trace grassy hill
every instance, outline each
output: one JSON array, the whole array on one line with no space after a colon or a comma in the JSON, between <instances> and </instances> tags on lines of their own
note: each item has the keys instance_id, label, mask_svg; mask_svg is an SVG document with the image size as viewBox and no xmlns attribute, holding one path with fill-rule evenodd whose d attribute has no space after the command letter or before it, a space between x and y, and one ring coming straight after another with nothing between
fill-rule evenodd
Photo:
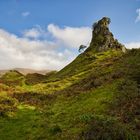
<instances>
[{"instance_id":1,"label":"grassy hill","mask_svg":"<svg viewBox=\"0 0 140 140\"><path fill-rule=\"evenodd\" d=\"M12 70L6 73L0 77L1 83L11 86L21 85L19 86L21 86L23 82L24 78L24 76L19 72L15 70Z\"/></svg>"},{"instance_id":2,"label":"grassy hill","mask_svg":"<svg viewBox=\"0 0 140 140\"><path fill-rule=\"evenodd\" d=\"M40 77L41 82L37 81L36 75L27 77L30 80L36 83L32 84L27 84L25 81L27 78L17 73L13 72L3 77L4 80L16 81L19 78L24 78L24 83L25 84L13 86L2 82L0 86L0 139L5 140L24 140L28 139L33 140L101 140L99 139L108 140L136 140L140 139L140 60L140 49L124 50L124 46L115 39L114 39L113 35L109 30L108 24L110 23L108 18L104 18L93 26L93 37L90 46L71 63L59 72L55 72L48 75L44 78Z\"/></svg>"}]
</instances>

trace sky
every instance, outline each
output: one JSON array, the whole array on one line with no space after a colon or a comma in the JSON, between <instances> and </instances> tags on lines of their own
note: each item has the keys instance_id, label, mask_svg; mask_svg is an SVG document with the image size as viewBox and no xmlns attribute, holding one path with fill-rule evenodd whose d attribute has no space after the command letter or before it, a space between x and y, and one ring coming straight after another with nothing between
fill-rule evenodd
<instances>
[{"instance_id":1,"label":"sky","mask_svg":"<svg viewBox=\"0 0 140 140\"><path fill-rule=\"evenodd\" d=\"M127 48L140 48L140 0L58 0L0 0L0 65L0 69L23 68L39 69L59 70L61 69L73 60L79 54L78 51L79 45L89 45L91 38L91 28L92 24L100 19L105 16L110 17L111 19L110 29L114 35L121 43L125 44Z\"/></svg>"}]
</instances>

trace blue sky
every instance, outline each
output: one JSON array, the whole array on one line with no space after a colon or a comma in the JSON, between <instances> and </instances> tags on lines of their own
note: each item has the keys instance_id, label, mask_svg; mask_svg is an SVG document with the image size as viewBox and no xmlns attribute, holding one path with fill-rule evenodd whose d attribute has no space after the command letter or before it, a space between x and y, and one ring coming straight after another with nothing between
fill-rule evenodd
<instances>
[{"instance_id":1,"label":"blue sky","mask_svg":"<svg viewBox=\"0 0 140 140\"><path fill-rule=\"evenodd\" d=\"M1 32L0 36L1 38L0 46L7 46L12 43L10 52L14 48L13 52L19 54L18 58L11 56L8 60L2 59L7 63L0 63L0 68L21 67L20 60L24 61L24 67L31 67L40 69L44 68L53 69L60 69L74 59L78 53L76 47L83 42L85 44L90 41L90 29L92 24L104 16L110 17L112 22L110 26L111 30L117 39L121 42L129 46L140 45L140 0L0 0L0 26ZM26 64L27 60L25 58L29 57L29 54L24 56L24 53L28 51L26 49L25 45L29 46L31 49L27 52L36 50L45 50L45 54L50 54L51 52L51 57L43 57L42 52L36 54L34 57L39 58L34 62L38 61L38 63L44 61L41 65L35 65L31 66L30 63ZM59 57L57 56L61 57L58 63L54 58L52 62L52 57L57 57ZM3 53L3 57L6 57L6 52L0 52ZM23 50L18 50L21 45ZM38 42L38 46L32 47ZM51 65L44 65L49 62ZM72 57L67 57L69 53ZM48 58L48 62L43 60ZM47 48L43 49L44 45ZM81 33L85 34L80 36ZM75 37L79 36L79 39ZM66 61L62 62L62 59ZM89 40L87 39L89 36ZM33 46L32 45L34 40ZM11 40L11 42L8 41Z\"/></svg>"},{"instance_id":2,"label":"blue sky","mask_svg":"<svg viewBox=\"0 0 140 140\"><path fill-rule=\"evenodd\" d=\"M35 25L39 25L43 27L47 27L46 26L51 23L54 23L60 26L70 26L74 27L81 26L91 26L93 22L99 19L104 16L106 16L110 17L112 21L111 28L115 35L120 38L123 42L135 41L140 39L140 23L135 23L136 15L137 17L136 10L136 9L140 8L140 1L136 0L58 0L60 1L54 0L0 0L0 27L5 29L11 32L16 34L20 34L21 31L28 28L32 28ZM29 12L30 14L26 17L20 16L25 12Z\"/></svg>"}]
</instances>

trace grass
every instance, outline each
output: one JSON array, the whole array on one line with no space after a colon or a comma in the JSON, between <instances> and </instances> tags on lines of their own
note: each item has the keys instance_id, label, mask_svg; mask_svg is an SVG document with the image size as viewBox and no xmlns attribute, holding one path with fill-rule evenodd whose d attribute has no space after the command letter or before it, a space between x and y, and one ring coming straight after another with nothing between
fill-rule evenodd
<instances>
[{"instance_id":1,"label":"grass","mask_svg":"<svg viewBox=\"0 0 140 140\"><path fill-rule=\"evenodd\" d=\"M51 135L50 131L49 130L54 127L54 124L60 127L61 129L61 133L60 133L62 137L61 139L67 139L70 137L72 140L76 135L78 138L78 135L81 131L85 129L86 124L82 119L81 120L82 116L94 115L94 114L98 115L102 114L102 115L106 114L103 112L106 110L107 104L103 102L108 102L112 99L113 93L113 89L114 85L106 85L106 87L102 87L98 89L85 93L75 96L73 96L66 98L62 95L58 96L56 101L52 105L47 108L46 109L47 112L45 112L46 116L46 119L45 120L48 126L48 130L46 129L44 133L47 132L48 134L50 133L49 137L53 139L57 139L57 135ZM112 91L110 92L109 88L112 88Z\"/></svg>"},{"instance_id":2,"label":"grass","mask_svg":"<svg viewBox=\"0 0 140 140\"><path fill-rule=\"evenodd\" d=\"M34 138L38 135L41 125L41 113L33 107L31 106L23 105L19 105L18 108L18 110L14 116L9 118L0 118L0 126L1 124L0 131L0 139L5 140L13 140L20 139L18 140L32 139L36 139Z\"/></svg>"},{"instance_id":3,"label":"grass","mask_svg":"<svg viewBox=\"0 0 140 140\"><path fill-rule=\"evenodd\" d=\"M8 112L9 115L0 117L0 139L5 140L14 140L18 139L23 140L27 139L34 140L53 140L68 139L72 140L83 139L93 139L93 135L95 139L105 139L108 137L111 139L115 138L122 139L133 139L135 140L140 138L139 133L139 106L139 97L137 94L138 90L137 89L140 82L139 77L140 66L139 68L140 58L140 50L135 50L129 51L124 55L120 51L110 50L109 51L93 54L90 52L81 54L80 56L69 65L59 72L52 75L42 82L40 83L27 85L24 78L21 85L18 84L14 86L6 85L6 83L0 84L0 89L1 99L4 98L4 102L0 102L0 106L5 106L4 103L8 98L11 101L16 101L16 109ZM12 108L12 106L8 106L8 110ZM16 77L14 73L13 77ZM18 79L16 78L13 81Z\"/></svg>"}]
</instances>

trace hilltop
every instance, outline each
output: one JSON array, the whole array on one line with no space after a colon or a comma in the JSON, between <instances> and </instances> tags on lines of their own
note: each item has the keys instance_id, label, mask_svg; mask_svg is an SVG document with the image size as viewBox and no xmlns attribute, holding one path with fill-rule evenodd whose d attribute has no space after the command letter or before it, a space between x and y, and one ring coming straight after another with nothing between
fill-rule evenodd
<instances>
[{"instance_id":1,"label":"hilltop","mask_svg":"<svg viewBox=\"0 0 140 140\"><path fill-rule=\"evenodd\" d=\"M18 139L25 140L25 139L38 140L82 140L108 140L106 139L115 140L122 140L131 139L136 140L140 139L140 64L140 49L135 49L129 50L117 40L115 38L109 29L109 25L111 21L108 17L104 17L93 25L92 37L91 42L87 49L83 53L79 54L75 60L58 72L53 72L43 77L39 75L41 82L35 80L37 75L28 75L28 78L24 77L24 80L28 80L31 84L26 83L12 87L6 84L1 84L0 87L0 112L1 116L0 121L1 126L0 131L1 139L12 140ZM22 78L22 74L14 73L14 77ZM8 79L7 76L4 76L5 80ZM33 85L32 84L35 81Z\"/></svg>"},{"instance_id":2,"label":"hilltop","mask_svg":"<svg viewBox=\"0 0 140 140\"><path fill-rule=\"evenodd\" d=\"M84 53L82 53L71 63L63 69L57 73L57 76L67 76L78 73L83 72L88 72L89 69L90 71L92 67L93 66L89 64L92 63L96 62L96 57L97 59L99 55L104 53L105 54L109 54L110 56L116 54L116 57L120 55L119 54L121 55L127 51L126 47L117 41L119 40L113 38L115 37L112 34L109 29L109 25L111 21L109 18L105 17L103 18L97 22L94 23L92 29L93 27L92 33L92 37L91 42L87 49L86 49Z\"/></svg>"}]
</instances>

